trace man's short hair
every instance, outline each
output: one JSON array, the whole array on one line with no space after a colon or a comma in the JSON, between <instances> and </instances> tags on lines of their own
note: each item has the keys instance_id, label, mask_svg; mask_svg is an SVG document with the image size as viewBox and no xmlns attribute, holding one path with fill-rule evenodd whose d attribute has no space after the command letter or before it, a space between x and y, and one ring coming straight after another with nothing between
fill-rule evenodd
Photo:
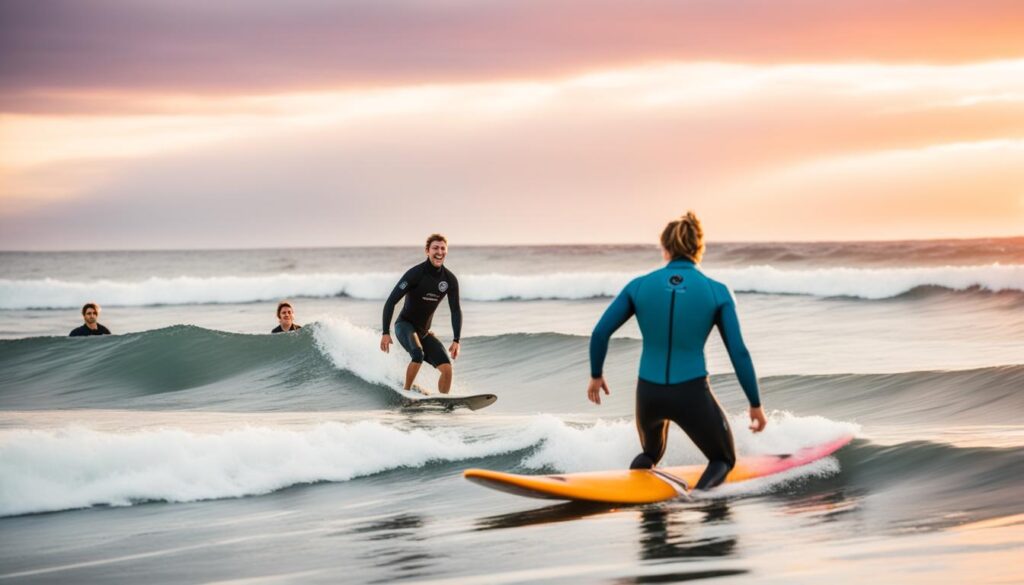
<instances>
[{"instance_id":1,"label":"man's short hair","mask_svg":"<svg viewBox=\"0 0 1024 585\"><path fill-rule=\"evenodd\" d=\"M81 310L81 314L84 316L87 310L91 308L95 310L98 314L100 311L98 304L91 302L84 305Z\"/></svg>"},{"instance_id":2,"label":"man's short hair","mask_svg":"<svg viewBox=\"0 0 1024 585\"><path fill-rule=\"evenodd\" d=\"M445 243L447 245L447 241L446 237L438 233L434 233L427 237L425 248L429 249L432 243L436 241L440 241Z\"/></svg>"},{"instance_id":3,"label":"man's short hair","mask_svg":"<svg viewBox=\"0 0 1024 585\"><path fill-rule=\"evenodd\" d=\"M290 308L294 310L294 309L290 303L286 301L281 301L277 306L276 315L279 319L281 312L282 308L286 307Z\"/></svg>"}]
</instances>

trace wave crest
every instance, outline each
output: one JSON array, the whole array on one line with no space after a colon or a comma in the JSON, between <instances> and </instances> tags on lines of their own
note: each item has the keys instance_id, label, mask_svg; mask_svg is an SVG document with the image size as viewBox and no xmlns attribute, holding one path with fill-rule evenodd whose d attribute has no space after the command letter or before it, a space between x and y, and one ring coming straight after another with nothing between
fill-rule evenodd
<instances>
[{"instance_id":1,"label":"wave crest","mask_svg":"<svg viewBox=\"0 0 1024 585\"><path fill-rule=\"evenodd\" d=\"M636 449L635 428L631 421L600 422L581 428L550 415L537 415L515 420L501 432L457 427L402 429L371 420L353 423L323 422L302 427L248 426L206 434L178 428L161 428L129 432L106 432L73 425L54 430L0 430L0 516L74 509L99 505L124 506L147 501L184 502L265 494L294 485L328 481L339 482L393 470L511 455L519 459L519 469L536 470L549 467L563 472L618 468L631 459ZM752 441L749 431L737 433L738 448L748 454L770 453L780 448L796 449L849 433L855 426L813 417L805 419L779 414L772 433ZM697 463L704 459L680 431L672 434L668 464Z\"/></svg>"}]
</instances>

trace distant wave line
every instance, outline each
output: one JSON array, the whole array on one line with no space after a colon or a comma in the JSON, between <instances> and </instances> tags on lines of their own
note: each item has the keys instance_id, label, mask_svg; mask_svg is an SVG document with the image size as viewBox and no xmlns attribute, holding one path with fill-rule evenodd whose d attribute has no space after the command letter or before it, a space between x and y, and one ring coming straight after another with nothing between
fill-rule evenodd
<instances>
[{"instance_id":1,"label":"distant wave line","mask_svg":"<svg viewBox=\"0 0 1024 585\"><path fill-rule=\"evenodd\" d=\"M255 276L177 277L152 277L137 281L98 280L94 281L68 281L52 278L28 280L0 279L0 310L77 308L88 299L109 306L134 306L244 303L270 301L286 298L345 296L358 299L379 300L385 299L401 274L371 272L367 273L322 273ZM901 268L831 268L784 270L768 265L707 270L709 275L726 283L736 292L859 298L869 300L893 298L923 287L935 287L958 291L977 289L994 292L1007 291L1024 292L1024 265L992 265ZM472 301L532 300L579 300L614 296L637 274L624 272L559 272L527 276L504 274L470 274L460 277L461 298Z\"/></svg>"}]
</instances>

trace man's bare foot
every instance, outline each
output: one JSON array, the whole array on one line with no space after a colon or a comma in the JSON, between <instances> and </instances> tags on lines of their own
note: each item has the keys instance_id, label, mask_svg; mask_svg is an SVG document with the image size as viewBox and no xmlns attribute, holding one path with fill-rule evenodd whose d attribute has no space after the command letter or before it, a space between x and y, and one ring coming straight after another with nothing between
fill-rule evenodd
<instances>
[{"instance_id":1,"label":"man's bare foot","mask_svg":"<svg viewBox=\"0 0 1024 585\"><path fill-rule=\"evenodd\" d=\"M419 393L425 395L429 395L429 391L428 393L423 387L415 384L411 386L410 391Z\"/></svg>"}]
</instances>

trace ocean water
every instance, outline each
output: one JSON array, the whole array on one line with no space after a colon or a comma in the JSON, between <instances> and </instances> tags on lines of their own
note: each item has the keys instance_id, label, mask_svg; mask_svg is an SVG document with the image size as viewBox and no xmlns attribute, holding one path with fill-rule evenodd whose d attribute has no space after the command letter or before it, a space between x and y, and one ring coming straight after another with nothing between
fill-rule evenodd
<instances>
[{"instance_id":1,"label":"ocean water","mask_svg":"<svg viewBox=\"0 0 1024 585\"><path fill-rule=\"evenodd\" d=\"M713 332L707 350L713 388L732 418L739 454L783 453L853 432L857 439L833 457L787 474L732 486L694 501L620 507L567 504L511 496L464 481L460 471L475 466L530 474L623 468L639 450L631 410L641 341L634 321L613 337L606 372L613 393L598 407L586 401L588 333L610 300L630 278L662 264L656 246L452 247L446 265L460 277L464 310L463 353L455 364L454 394L496 393L499 401L485 410L444 413L404 409L398 391L407 358L378 350L382 300L403 271L424 258L413 248L59 253L0 253L0 580L13 582L138 583L669 583L685 581L783 583L1010 583L1024 580L1024 239L857 243L710 245L703 270L736 290L742 326L760 377L770 427L758 436L746 430L745 403L720 340ZM89 299L103 305L101 321L116 334L100 338L66 338ZM703 459L679 429L673 429L665 464L702 463ZM302 332L271 336L276 301L292 300ZM447 345L451 335L448 307L442 304L433 328ZM425 367L417 381L432 391L437 374Z\"/></svg>"}]
</instances>

